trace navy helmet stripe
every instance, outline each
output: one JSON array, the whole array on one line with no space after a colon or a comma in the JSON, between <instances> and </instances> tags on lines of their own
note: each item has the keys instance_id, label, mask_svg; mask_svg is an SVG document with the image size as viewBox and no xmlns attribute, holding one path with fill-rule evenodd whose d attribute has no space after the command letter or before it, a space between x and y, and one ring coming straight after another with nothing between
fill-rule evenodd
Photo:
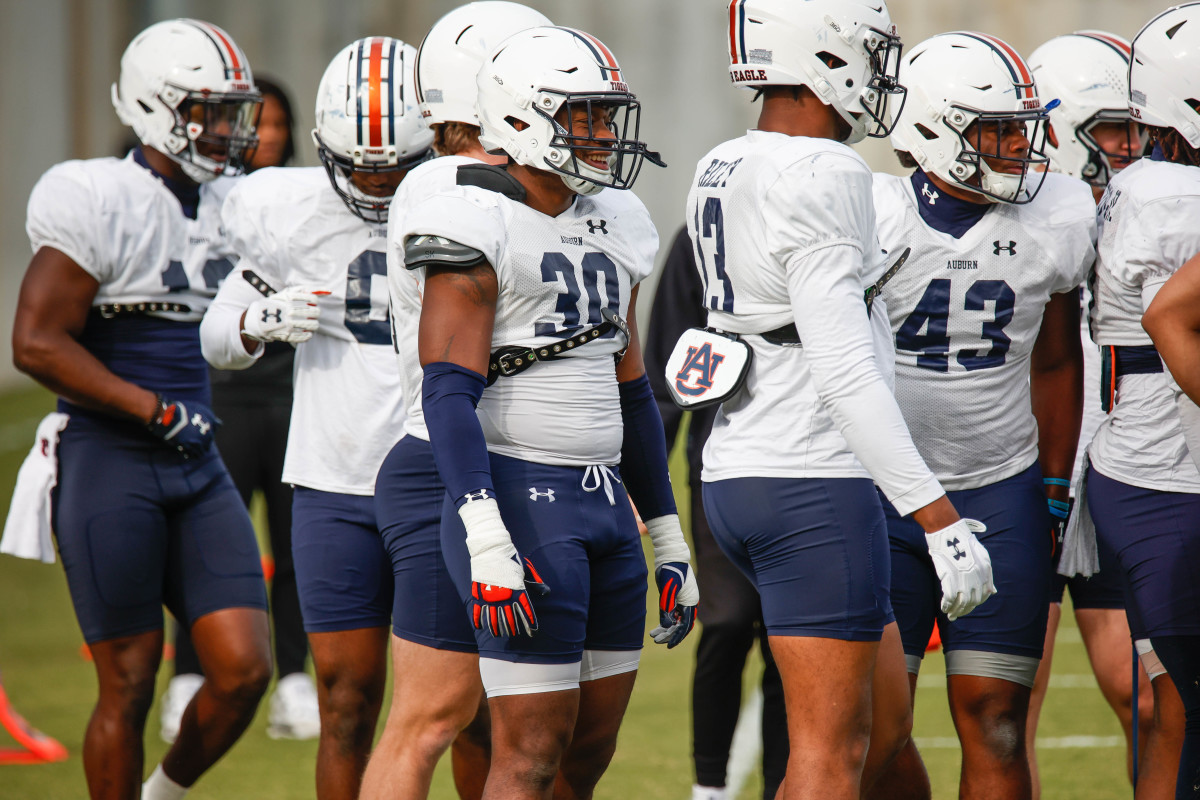
<instances>
[{"instance_id":1,"label":"navy helmet stripe","mask_svg":"<svg viewBox=\"0 0 1200 800\"><path fill-rule=\"evenodd\" d=\"M403 67L404 52L398 45L397 40L389 38L390 47L388 59L387 92L382 94L386 94L388 107L388 135L385 141L390 140L399 148L401 143L397 141L396 114L396 102L403 103L403 85L397 86L395 80L397 60L401 60L401 67ZM401 108L400 112L402 116L405 110ZM403 76L403 68L400 74Z\"/></svg>"},{"instance_id":2,"label":"navy helmet stripe","mask_svg":"<svg viewBox=\"0 0 1200 800\"><path fill-rule=\"evenodd\" d=\"M1000 56L1000 60L1004 63L1011 75L1014 86L1024 87L1033 85L1027 81L1019 74L1008 53L1002 48L984 36L980 36L969 32L960 32L965 36L972 38L985 44Z\"/></svg>"},{"instance_id":3,"label":"navy helmet stripe","mask_svg":"<svg viewBox=\"0 0 1200 800\"><path fill-rule=\"evenodd\" d=\"M610 79L609 72L620 71L616 68L604 66L606 58L590 39L573 29L559 26L554 26L559 29L566 31L585 44L595 57L600 66L601 76L604 80Z\"/></svg>"},{"instance_id":4,"label":"navy helmet stripe","mask_svg":"<svg viewBox=\"0 0 1200 800\"><path fill-rule=\"evenodd\" d=\"M363 120L364 115L361 85L364 79L363 68L368 59L364 57L367 39L361 39L359 44L353 79L350 84L351 90L355 93L356 109L356 141L359 146L363 146L364 127Z\"/></svg>"},{"instance_id":5,"label":"navy helmet stripe","mask_svg":"<svg viewBox=\"0 0 1200 800\"><path fill-rule=\"evenodd\" d=\"M189 19L185 21L203 33L205 37L209 40L217 51L221 60L227 79L231 78L232 66L229 55L212 33L206 26L196 21Z\"/></svg>"}]
</instances>

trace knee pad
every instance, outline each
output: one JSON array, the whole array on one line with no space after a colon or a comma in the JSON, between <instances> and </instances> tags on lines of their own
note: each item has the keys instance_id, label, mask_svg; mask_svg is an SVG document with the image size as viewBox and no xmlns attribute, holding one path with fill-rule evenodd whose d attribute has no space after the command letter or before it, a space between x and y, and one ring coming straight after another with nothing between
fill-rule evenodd
<instances>
[{"instance_id":1,"label":"knee pad","mask_svg":"<svg viewBox=\"0 0 1200 800\"><path fill-rule=\"evenodd\" d=\"M580 667L578 680L582 683L616 675L636 671L639 666L641 650L621 651L585 650Z\"/></svg>"},{"instance_id":2,"label":"knee pad","mask_svg":"<svg viewBox=\"0 0 1200 800\"><path fill-rule=\"evenodd\" d=\"M905 659L907 672L912 675L919 675L920 669L924 658L920 655L913 655L905 654Z\"/></svg>"},{"instance_id":3,"label":"knee pad","mask_svg":"<svg viewBox=\"0 0 1200 800\"><path fill-rule=\"evenodd\" d=\"M544 693L577 689L580 682L581 662L565 664L545 664L512 662L480 656L480 673L487 697Z\"/></svg>"},{"instance_id":4,"label":"knee pad","mask_svg":"<svg viewBox=\"0 0 1200 800\"><path fill-rule=\"evenodd\" d=\"M953 650L945 653L947 675L960 675L993 678L1009 681L1029 688L1033 687L1040 660L1032 657L1009 654L966 650Z\"/></svg>"}]
</instances>

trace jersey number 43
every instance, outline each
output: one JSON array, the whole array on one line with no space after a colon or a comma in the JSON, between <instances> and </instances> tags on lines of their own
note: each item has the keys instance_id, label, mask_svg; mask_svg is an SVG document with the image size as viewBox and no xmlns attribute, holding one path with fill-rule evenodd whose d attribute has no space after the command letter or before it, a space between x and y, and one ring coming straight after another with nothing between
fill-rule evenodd
<instances>
[{"instance_id":1,"label":"jersey number 43","mask_svg":"<svg viewBox=\"0 0 1200 800\"><path fill-rule=\"evenodd\" d=\"M917 353L917 366L935 372L948 372L951 339L948 333L951 298L951 279L934 279L930 283L917 305L898 330L895 337L897 350ZM956 357L958 364L968 371L992 368L1004 364L1012 339L1003 331L1013 318L1016 296L1007 282L998 280L979 280L970 285L965 298L963 311L984 311L986 301L994 301L993 319L982 323L981 338L990 341L992 345L988 351L960 349Z\"/></svg>"}]
</instances>

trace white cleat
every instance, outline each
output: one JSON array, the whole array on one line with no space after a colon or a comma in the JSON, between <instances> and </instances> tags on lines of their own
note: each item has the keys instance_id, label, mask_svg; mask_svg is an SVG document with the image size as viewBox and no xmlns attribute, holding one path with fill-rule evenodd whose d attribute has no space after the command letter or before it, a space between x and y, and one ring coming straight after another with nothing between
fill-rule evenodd
<instances>
[{"instance_id":1,"label":"white cleat","mask_svg":"<svg viewBox=\"0 0 1200 800\"><path fill-rule=\"evenodd\" d=\"M270 699L267 734L274 739L296 739L301 740L318 738L320 731L320 721L316 688L312 678L307 673L297 672L280 679Z\"/></svg>"},{"instance_id":2,"label":"white cleat","mask_svg":"<svg viewBox=\"0 0 1200 800\"><path fill-rule=\"evenodd\" d=\"M202 675L189 673L175 675L169 682L167 689L163 696L160 717L160 736L166 743L173 743L178 735L183 714L188 705L205 680Z\"/></svg>"},{"instance_id":3,"label":"white cleat","mask_svg":"<svg viewBox=\"0 0 1200 800\"><path fill-rule=\"evenodd\" d=\"M727 787L708 787L694 784L692 788L691 800L728 800Z\"/></svg>"}]
</instances>

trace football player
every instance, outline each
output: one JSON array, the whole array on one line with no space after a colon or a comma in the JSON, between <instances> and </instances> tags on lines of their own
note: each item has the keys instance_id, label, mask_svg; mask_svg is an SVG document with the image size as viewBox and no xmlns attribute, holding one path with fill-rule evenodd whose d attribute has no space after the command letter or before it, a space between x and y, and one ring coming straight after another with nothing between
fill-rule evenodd
<instances>
[{"instance_id":1,"label":"football player","mask_svg":"<svg viewBox=\"0 0 1200 800\"><path fill-rule=\"evenodd\" d=\"M1177 402L1179 387L1193 380L1195 366L1170 359L1171 373L1165 372L1155 342L1170 346L1167 338L1150 339L1145 330L1156 331L1155 314L1142 315L1174 273L1200 251L1200 233L1194 221L1200 208L1200 126L1197 48L1200 43L1200 4L1191 3L1168 9L1147 23L1133 40L1129 78L1131 117L1149 128L1156 152L1113 176L1098 206L1099 244L1093 284L1092 329L1103 358L1102 404L1110 410L1088 448L1089 468L1079 501L1090 513L1098 537L1115 555L1129 589L1127 612L1133 638L1148 638L1172 680L1152 682L1159 720L1176 714L1181 700L1187 721L1174 797L1194 798L1200 766L1200 594L1193 569L1200 551L1200 475ZM1139 777L1139 797L1143 780L1170 783L1164 761L1144 759ZM1168 294L1160 310L1172 305Z\"/></svg>"},{"instance_id":2,"label":"football player","mask_svg":"<svg viewBox=\"0 0 1200 800\"><path fill-rule=\"evenodd\" d=\"M747 361L744 387L728 386L704 453L704 508L718 543L759 590L770 643L784 683L791 753L779 798L857 798L910 739L911 721L900 637L890 608L887 533L875 482L928 532L928 546L943 578L944 610L957 618L992 594L989 557L974 535L983 527L961 518L913 445L890 388L891 356L885 308L864 304L864 293L889 267L876 239L870 170L847 145L889 131L889 102L904 95L896 75L901 44L884 5L850 0L731 0L728 9L731 82L759 90L763 102L757 129L715 148L698 163L685 215L704 283L709 325L720 332L693 346L701 352ZM689 359L667 381L692 392L714 383L713 359Z\"/></svg>"},{"instance_id":3,"label":"football player","mask_svg":"<svg viewBox=\"0 0 1200 800\"><path fill-rule=\"evenodd\" d=\"M154 24L136 36L125 51L111 97L119 117L142 143L123 159L106 158L57 164L39 180L29 201L27 228L35 253L22 284L13 333L15 365L59 395L59 411L69 416L59 440L57 489L52 494L53 523L75 610L96 669L100 694L84 739L84 768L92 798L134 798L142 777L143 731L163 647L163 604L191 633L207 679L184 713L176 741L142 788L143 799L178 798L230 748L252 718L271 674L265 592L255 535L245 508L212 442L217 420L209 409L209 382L198 335L199 321L234 257L219 220L221 204L253 143L259 97L246 56L225 31L206 22L179 19Z\"/></svg>"},{"instance_id":4,"label":"football player","mask_svg":"<svg viewBox=\"0 0 1200 800\"><path fill-rule=\"evenodd\" d=\"M378 467L400 434L404 412L398 370L392 349L386 287L385 232L392 195L411 167L429 157L432 137L417 108L413 70L415 48L390 37L368 37L349 44L332 59L317 89L313 138L324 168L266 169L247 177L227 198L222 218L241 260L218 294L200 329L205 356L214 367L236 369L252 366L272 340L297 344L293 408L282 480L294 485L292 546L302 612L316 671L321 722L316 777L319 799L356 798L370 750L385 685L387 626L392 614L393 590L387 555L375 521L373 494Z\"/></svg>"},{"instance_id":5,"label":"football player","mask_svg":"<svg viewBox=\"0 0 1200 800\"><path fill-rule=\"evenodd\" d=\"M1051 39L1031 53L1028 63L1042 98L1060 101L1051 111L1045 150L1052 170L1087 181L1097 202L1112 176L1140 156L1145 143L1142 127L1130 120L1128 105L1129 41L1113 34L1099 31L1084 31ZM1126 736L1128 768L1132 778L1132 683L1129 666L1129 632L1121 576L1113 554L1099 542L1099 571L1089 577L1053 575L1045 646L1031 698L1026 740L1035 800L1040 796L1035 743L1036 726L1050 677L1054 640L1058 627L1064 590L1069 588L1075 617L1101 691L1119 718ZM1081 315L1081 338L1084 361L1084 414L1072 475L1072 495L1085 470L1085 449L1104 418L1099 401L1100 352L1092 341L1086 315ZM1143 673L1138 688L1139 749L1157 752L1153 699L1149 678ZM1066 527L1067 509L1052 509L1060 528ZM1085 285L1082 306L1086 309L1091 301ZM1142 656L1143 665L1155 657L1149 652ZM1149 642L1143 639L1137 647L1149 651ZM1143 781L1139 791L1150 791ZM1158 675L1166 676L1160 665Z\"/></svg>"},{"instance_id":6,"label":"football player","mask_svg":"<svg viewBox=\"0 0 1200 800\"><path fill-rule=\"evenodd\" d=\"M981 540L992 558L998 596L978 612L958 621L937 614L938 580L920 529L886 504L892 560L892 604L901 630L912 689L936 619L944 645L950 706L962 747L961 797L1024 798L1031 792L1024 737L1027 707L1045 638L1052 550L1050 509L1065 508L1082 411L1082 360L1077 289L1094 259L1094 206L1089 188L1079 180L1047 172L1043 148L1047 114L1027 63L1009 44L988 34L958 32L938 35L915 46L903 60L900 77L910 93L891 140L904 165L916 168L910 176L876 175L875 196L881 247L892 253L911 246L910 259L886 287L887 309L896 349L896 398L918 449L958 509L988 526Z\"/></svg>"},{"instance_id":7,"label":"football player","mask_svg":"<svg viewBox=\"0 0 1200 800\"><path fill-rule=\"evenodd\" d=\"M388 279L396 355L399 360L405 407L404 434L384 460L375 485L376 517L392 564L395 594L392 627L393 694L387 722L364 775L362 800L427 796L437 760L450 746L455 783L461 798L480 798L489 767L490 728L480 675L474 632L441 554L440 524L446 488L437 472L421 407L421 369L416 348L421 296L416 274L405 269L400 233L407 208L419 208L429 197L454 188L459 165L506 162L508 157L488 155L479 143L479 123L475 111L476 75L485 57L507 36L527 28L551 24L542 14L518 3L487 0L465 4L442 17L425 36L416 55L417 97L425 120L434 132L434 150L441 156L417 167L407 177L393 201L388 226Z\"/></svg>"},{"instance_id":8,"label":"football player","mask_svg":"<svg viewBox=\"0 0 1200 800\"><path fill-rule=\"evenodd\" d=\"M422 408L437 468L449 492L442 519L442 545L448 567L474 625L491 718L492 760L485 794L517 798L549 798L557 770L567 796L589 797L611 759L636 672L644 632L646 569L628 494L636 501L654 541L661 624L651 635L674 647L693 626L698 595L667 474L663 428L641 362L633 318L638 283L651 272L659 238L642 203L628 191L649 153L637 137L640 109L611 51L595 37L570 28L537 27L512 35L489 55L478 75L477 109L483 149L508 154L508 168L466 164L457 168L457 187L408 210L401 233L407 266L421 270L423 293L418 349L423 368Z\"/></svg>"}]
</instances>

